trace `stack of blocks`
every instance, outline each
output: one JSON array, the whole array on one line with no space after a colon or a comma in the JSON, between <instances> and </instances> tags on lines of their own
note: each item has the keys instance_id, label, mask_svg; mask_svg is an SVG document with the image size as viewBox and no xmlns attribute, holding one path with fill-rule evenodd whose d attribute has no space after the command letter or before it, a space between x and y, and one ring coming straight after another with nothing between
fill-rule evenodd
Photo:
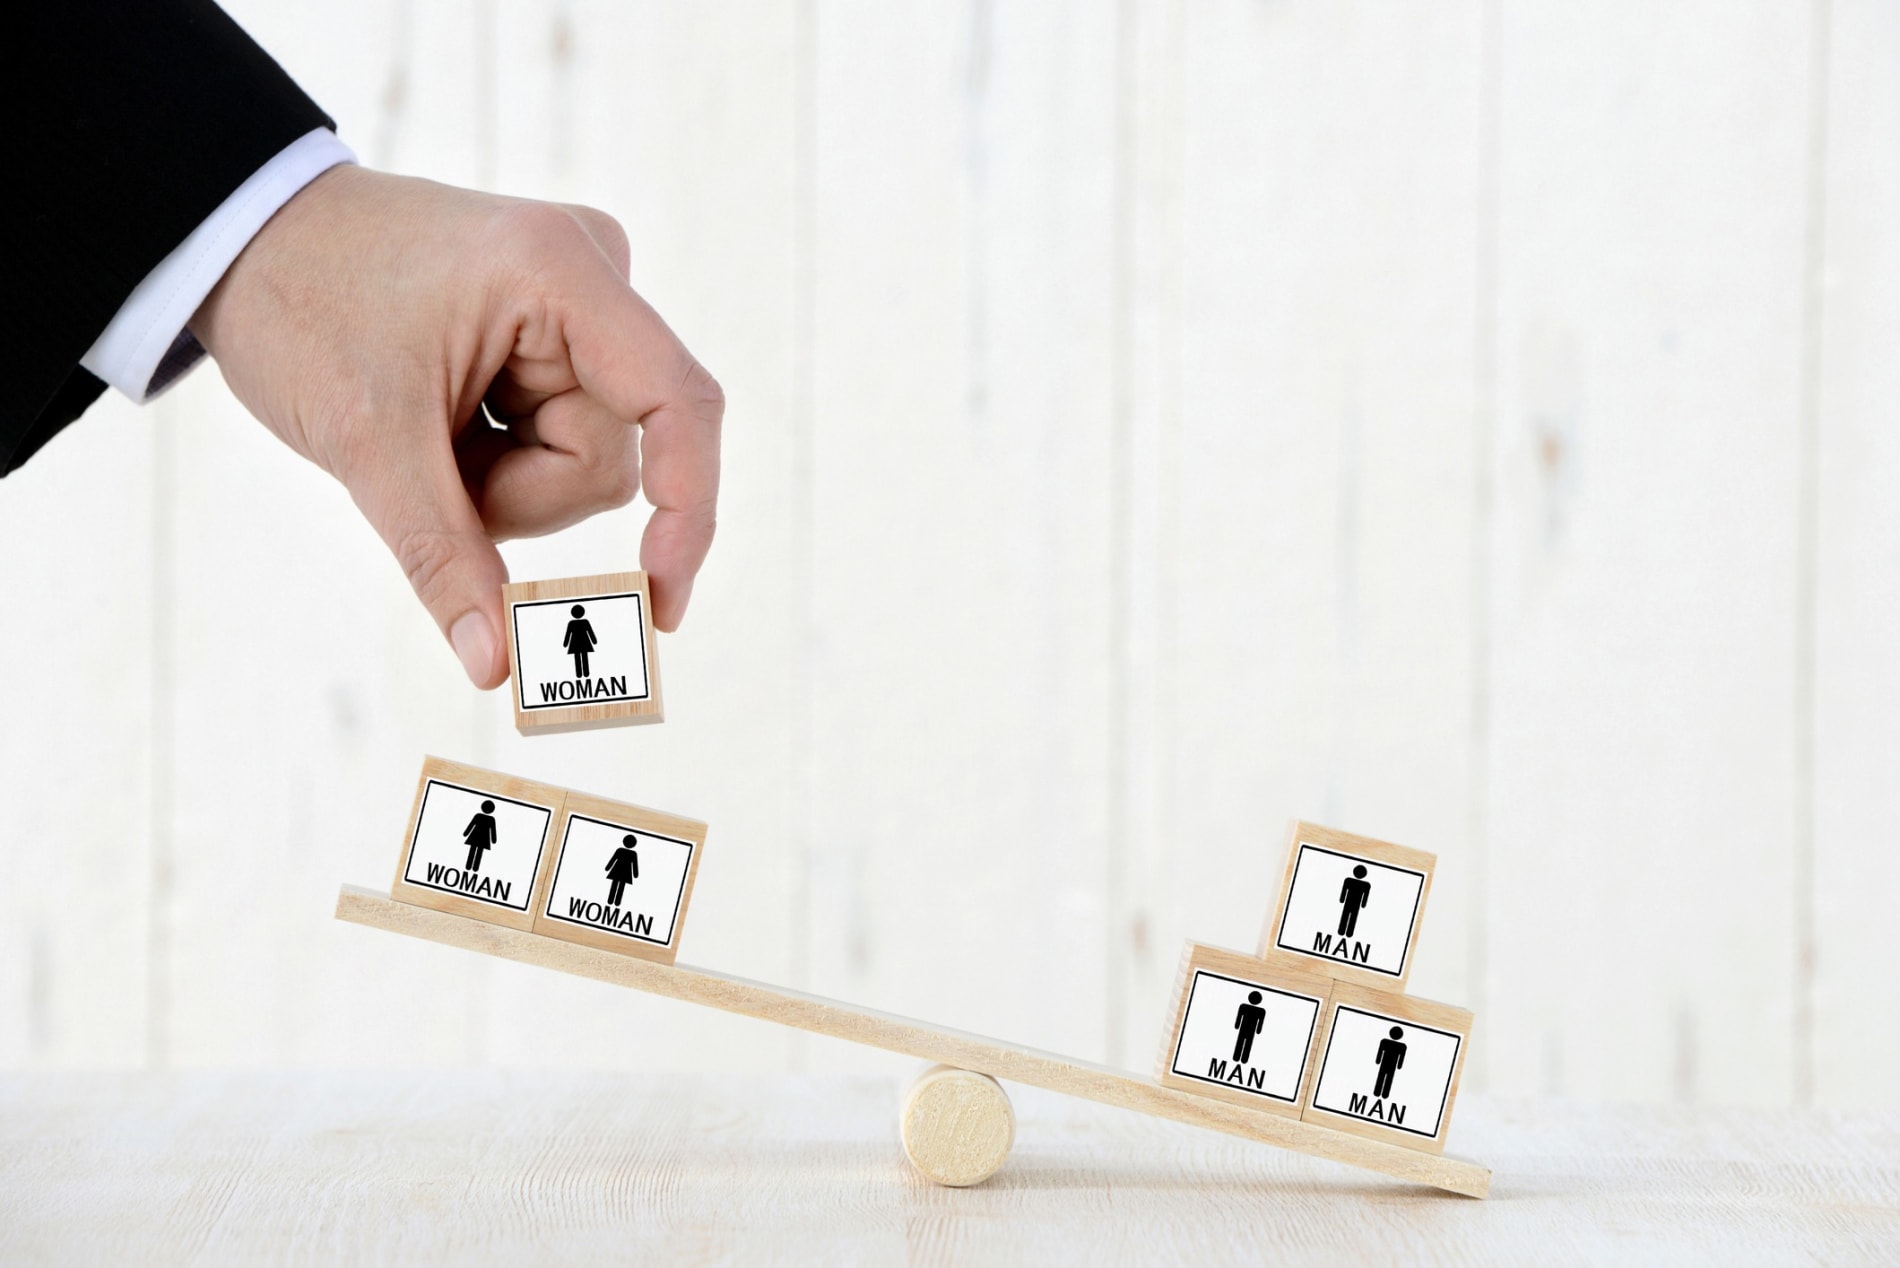
<instances>
[{"instance_id":1,"label":"stack of blocks","mask_svg":"<svg viewBox=\"0 0 1900 1268\"><path fill-rule=\"evenodd\" d=\"M674 962L707 832L704 823L429 756L424 763L391 893L399 901L663 963Z\"/></svg>"},{"instance_id":2,"label":"stack of blocks","mask_svg":"<svg viewBox=\"0 0 1900 1268\"><path fill-rule=\"evenodd\" d=\"M1405 995L1436 860L1427 853L1297 821L1289 829L1284 883L1252 956L1190 942L1185 945L1156 1074L1162 1085L1430 1153L1442 1153L1472 1028L1471 1012Z\"/></svg>"},{"instance_id":3,"label":"stack of blocks","mask_svg":"<svg viewBox=\"0 0 1900 1268\"><path fill-rule=\"evenodd\" d=\"M432 757L426 758L402 846L391 897L412 904L670 965L675 960L707 831L705 823ZM663 720L649 590L643 572L507 585L504 600L516 726L525 736Z\"/></svg>"}]
</instances>

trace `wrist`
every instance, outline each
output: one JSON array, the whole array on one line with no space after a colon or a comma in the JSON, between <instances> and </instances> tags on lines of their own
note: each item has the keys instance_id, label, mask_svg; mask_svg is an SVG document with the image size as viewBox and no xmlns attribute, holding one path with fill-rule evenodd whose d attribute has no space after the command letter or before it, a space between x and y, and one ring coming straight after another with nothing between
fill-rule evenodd
<instances>
[{"instance_id":1,"label":"wrist","mask_svg":"<svg viewBox=\"0 0 1900 1268\"><path fill-rule=\"evenodd\" d=\"M222 365L246 333L256 333L269 324L262 319L297 303L300 287L296 280L299 264L323 266L315 243L338 203L370 173L352 164L337 164L313 178L287 200L266 220L235 258L189 320L187 330Z\"/></svg>"}]
</instances>

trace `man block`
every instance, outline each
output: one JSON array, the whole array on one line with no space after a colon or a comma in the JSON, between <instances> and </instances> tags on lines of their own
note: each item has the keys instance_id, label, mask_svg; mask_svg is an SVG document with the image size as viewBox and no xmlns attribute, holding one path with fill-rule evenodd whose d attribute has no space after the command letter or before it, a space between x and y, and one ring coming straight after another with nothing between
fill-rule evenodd
<instances>
[{"instance_id":1,"label":"man block","mask_svg":"<svg viewBox=\"0 0 1900 1268\"><path fill-rule=\"evenodd\" d=\"M1184 948L1174 990L1172 1010L1157 1063L1157 1080L1163 1085L1290 1117L1299 1117L1313 1075L1319 1022L1333 983L1315 975L1279 973L1257 958L1189 941Z\"/></svg>"},{"instance_id":2,"label":"man block","mask_svg":"<svg viewBox=\"0 0 1900 1268\"><path fill-rule=\"evenodd\" d=\"M1315 973L1379 990L1401 992L1409 976L1436 859L1431 854L1295 820L1288 830L1288 854L1281 894L1262 931L1258 954L1280 969Z\"/></svg>"},{"instance_id":3,"label":"man block","mask_svg":"<svg viewBox=\"0 0 1900 1268\"><path fill-rule=\"evenodd\" d=\"M1431 1153L1442 1153L1473 1024L1472 1013L1449 1005L1337 983L1325 1014L1317 1076L1303 1116L1305 1121Z\"/></svg>"},{"instance_id":4,"label":"man block","mask_svg":"<svg viewBox=\"0 0 1900 1268\"><path fill-rule=\"evenodd\" d=\"M532 898L566 794L562 789L427 756L411 812L391 893L395 899L528 932L533 926Z\"/></svg>"},{"instance_id":5,"label":"man block","mask_svg":"<svg viewBox=\"0 0 1900 1268\"><path fill-rule=\"evenodd\" d=\"M526 736L664 720L648 581L643 571L510 584L502 590L516 729Z\"/></svg>"},{"instance_id":6,"label":"man block","mask_svg":"<svg viewBox=\"0 0 1900 1268\"><path fill-rule=\"evenodd\" d=\"M569 792L555 833L554 862L545 870L535 897L533 933L669 964L675 959L707 831L705 824L658 811Z\"/></svg>"}]
</instances>

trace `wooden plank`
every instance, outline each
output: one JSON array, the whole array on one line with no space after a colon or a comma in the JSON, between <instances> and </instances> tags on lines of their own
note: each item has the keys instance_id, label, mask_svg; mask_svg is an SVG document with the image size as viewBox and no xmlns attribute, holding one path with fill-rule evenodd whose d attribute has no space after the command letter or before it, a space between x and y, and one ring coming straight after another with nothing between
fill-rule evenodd
<instances>
[{"instance_id":1,"label":"wooden plank","mask_svg":"<svg viewBox=\"0 0 1900 1268\"><path fill-rule=\"evenodd\" d=\"M1156 922L1169 911L1178 855L1169 764L1176 743L1175 646L1181 416L1181 168L1184 132L1186 0L1144 0L1124 7L1118 38L1116 347L1111 363L1114 387L1111 510L1118 581L1112 613L1111 668L1123 685L1110 716L1107 932L1109 1017L1107 1059L1118 1064L1138 1059L1153 1044L1159 1001L1168 997L1175 967L1171 945L1156 939Z\"/></svg>"},{"instance_id":2,"label":"wooden plank","mask_svg":"<svg viewBox=\"0 0 1900 1268\"><path fill-rule=\"evenodd\" d=\"M1155 527L1165 552L1153 579L1164 614L1153 671L1172 686L1155 733L1156 805L1130 849L1141 869L1125 885L1153 959L1169 960L1182 938L1250 946L1281 877L1280 827L1291 814L1437 853L1441 865L1410 986L1430 996L1471 1003L1483 972L1467 958L1470 887L1476 882L1471 826L1473 443L1481 3L1411 3L1364 9L1213 0L1155 20L1181 24L1173 82L1180 105L1178 176L1177 208L1163 216L1156 269L1177 271L1178 299L1156 281L1165 327L1153 337L1174 389L1150 406L1159 428ZM1132 1033L1153 1026L1153 1014L1130 1011Z\"/></svg>"},{"instance_id":3,"label":"wooden plank","mask_svg":"<svg viewBox=\"0 0 1900 1268\"><path fill-rule=\"evenodd\" d=\"M6 885L0 887L0 1067L136 1066L150 1060L151 1009L164 1007L148 976L155 855L152 822L155 765L162 761L162 705L156 690L151 635L164 546L150 530L169 487L156 467L155 423L124 398L110 394L0 485L0 606L0 664L7 665L7 721L0 725L0 816L9 842Z\"/></svg>"},{"instance_id":4,"label":"wooden plank","mask_svg":"<svg viewBox=\"0 0 1900 1268\"><path fill-rule=\"evenodd\" d=\"M389 1060L399 1046L374 1022L344 1025L339 1008L364 991L376 1016L401 1025L397 1010L373 1007L392 985L330 937L322 914L338 869L387 868L393 863L421 752L484 763L471 740L478 698L385 547L335 481L286 449L233 400L209 366L152 407L144 421L171 448L174 483L161 511L177 562L158 581L164 588L172 724L161 742L170 774L163 822L172 860L154 915L165 935L158 965L169 999L158 1060L218 1064ZM235 14L303 79L366 161L460 184L472 183L487 78L477 70L476 0L420 0L399 6L356 0L320 11L238 0ZM480 1059L491 965L477 965L416 1002L401 1059L436 1065Z\"/></svg>"},{"instance_id":5,"label":"wooden plank","mask_svg":"<svg viewBox=\"0 0 1900 1268\"><path fill-rule=\"evenodd\" d=\"M335 908L338 919L589 978L1035 1086L1257 1140L1472 1197L1487 1195L1491 1171L1476 1164L1354 1138L1326 1129L1168 1089L1124 1072L714 971L634 959L404 904L364 887L343 886Z\"/></svg>"},{"instance_id":6,"label":"wooden plank","mask_svg":"<svg viewBox=\"0 0 1900 1268\"><path fill-rule=\"evenodd\" d=\"M522 1263L1037 1265L1193 1264L1196 1268L1256 1268L1263 1264L1807 1263L1887 1265L1900 1259L1900 1116L1471 1101L1463 1127L1500 1164L1492 1202L1449 1201L1434 1190L1382 1182L1317 1159L1021 1086L1011 1088L1019 1144L991 1183L952 1191L923 1182L899 1156L891 1124L899 1090L890 1079L577 1072L442 1070L4 1076L0 1081L0 1262L41 1265L273 1263L306 1255L325 1264L517 1268Z\"/></svg>"},{"instance_id":7,"label":"wooden plank","mask_svg":"<svg viewBox=\"0 0 1900 1268\"><path fill-rule=\"evenodd\" d=\"M615 0L580 0L556 5L493 4L493 43L505 57L505 108L497 104L496 187L511 194L586 203L617 217L629 236L632 283L722 384L728 397L718 532L680 631L656 638L670 708L665 725L524 740L513 731L504 693L470 704L477 720L471 760L534 774L573 789L671 810L712 825L712 854L696 880L697 897L727 918L692 935L701 954L775 980L795 979L803 926L798 797L809 744L793 703L807 681L802 619L809 596L794 562L811 535L803 509L807 452L794 422L794 190L798 7L764 0L709 6ZM496 1062L662 1068L679 1059L644 1042L665 1004L623 997L606 1009L607 988L498 964L483 1007L483 1051ZM644 500L549 537L503 545L514 577L559 577L637 567ZM723 1014L677 1018L700 1070L784 1070L796 1060L797 1035L759 1031Z\"/></svg>"},{"instance_id":8,"label":"wooden plank","mask_svg":"<svg viewBox=\"0 0 1900 1268\"><path fill-rule=\"evenodd\" d=\"M1900 79L1894 72L1900 45L1900 9L1867 0L1833 0L1825 57L1830 79L1824 122L1824 239L1810 279L1817 358L1818 531L1815 586L1812 942L1805 947L1813 977L1813 1099L1818 1105L1900 1108L1891 1055L1900 1043L1900 1019L1892 1009L1893 931L1885 915L1900 890L1900 691L1900 427L1900 236Z\"/></svg>"},{"instance_id":9,"label":"wooden plank","mask_svg":"<svg viewBox=\"0 0 1900 1268\"><path fill-rule=\"evenodd\" d=\"M1782 1104L1792 1089L1794 607L1809 10L1768 2L1742 4L1502 7L1495 515L1492 545L1489 980L1478 1046L1494 1091Z\"/></svg>"},{"instance_id":10,"label":"wooden plank","mask_svg":"<svg viewBox=\"0 0 1900 1268\"><path fill-rule=\"evenodd\" d=\"M784 639L755 615L788 610L796 597L782 553L797 532L787 485L789 386L791 11L761 2L748 13L595 3L545 9L454 0L322 12L241 3L241 16L308 81L368 162L456 183L590 202L618 216L629 231L636 282L731 393L747 443L728 447L721 531L681 635L660 639L668 684L693 702L655 738L608 734L523 740L510 731L507 693L475 694L383 547L333 482L290 456L203 373L145 422L179 437L181 482L168 508L183 562L176 580L179 722L167 755L179 773L169 827L179 837L177 889L163 911L178 935L170 1031L178 1060L195 1063L563 1061L664 1063L639 1040L648 1023L639 1008L599 1009L602 988L483 961L464 964L409 1010L390 1004L388 978L335 944L321 916L337 872L388 866L421 751L711 819L734 841L766 837L784 824L793 739L780 703L798 679ZM794 858L779 855L703 874L698 888L739 919L698 939L730 962L776 973L789 958ZM642 505L549 538L503 547L515 576L559 577L636 567ZM783 1069L789 1045L776 1033L732 1044L733 1019L708 1015L685 1021L710 1066ZM229 641L217 620L233 593L260 611L298 614L265 640ZM341 1025L339 1003L366 990L377 1020ZM505 58L508 109L495 105L496 50ZM332 36L343 27L374 33L362 43ZM626 50L639 49L644 71L626 74ZM415 1026L398 1045L387 1026Z\"/></svg>"},{"instance_id":11,"label":"wooden plank","mask_svg":"<svg viewBox=\"0 0 1900 1268\"><path fill-rule=\"evenodd\" d=\"M1107 725L1111 696L1127 689L1108 662L1116 583L1109 504L1115 7L1083 0L1033 6L828 0L815 5L812 419L811 901L807 918L813 987L878 1003L901 998L950 1021L1097 1055L1106 1047ZM1017 964L1033 964L1061 989L996 993L983 985ZM888 1063L871 1053L827 1048L814 1054L827 1066ZM1143 1000L1146 1054L1165 999Z\"/></svg>"}]
</instances>

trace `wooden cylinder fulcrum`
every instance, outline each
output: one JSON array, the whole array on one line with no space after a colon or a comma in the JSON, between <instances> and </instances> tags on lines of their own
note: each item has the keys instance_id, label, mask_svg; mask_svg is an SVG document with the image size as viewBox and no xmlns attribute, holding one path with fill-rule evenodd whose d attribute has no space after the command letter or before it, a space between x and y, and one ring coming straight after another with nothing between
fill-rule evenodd
<instances>
[{"instance_id":1,"label":"wooden cylinder fulcrum","mask_svg":"<svg viewBox=\"0 0 1900 1268\"><path fill-rule=\"evenodd\" d=\"M940 1064L925 1070L910 1086L903 1105L900 1128L905 1152L918 1171L938 1184L963 1188L981 1183L1000 1167L1013 1143L1015 1123L1012 1105L999 1083L987 1075Z\"/></svg>"}]
</instances>

